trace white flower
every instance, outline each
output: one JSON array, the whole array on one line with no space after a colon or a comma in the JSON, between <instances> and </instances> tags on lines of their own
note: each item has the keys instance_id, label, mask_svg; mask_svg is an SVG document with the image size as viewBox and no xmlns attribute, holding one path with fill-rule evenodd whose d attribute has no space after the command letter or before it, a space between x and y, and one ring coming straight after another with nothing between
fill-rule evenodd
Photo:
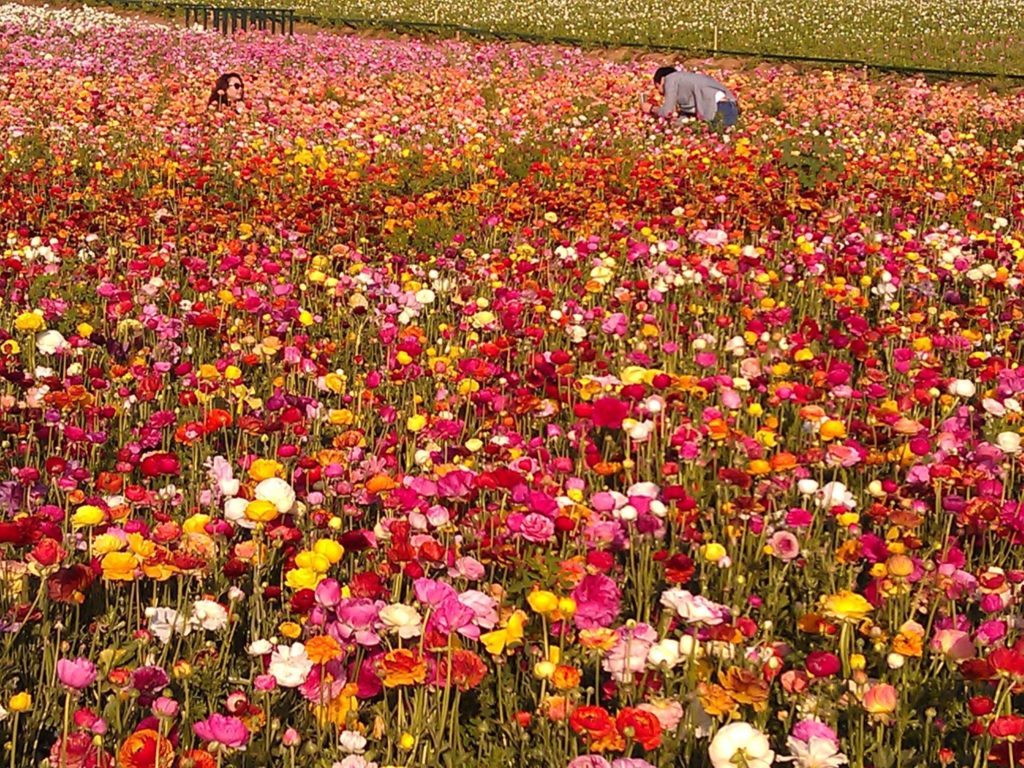
<instances>
[{"instance_id":1,"label":"white flower","mask_svg":"<svg viewBox=\"0 0 1024 768\"><path fill-rule=\"evenodd\" d=\"M976 387L974 383L965 379L958 379L951 382L948 386L948 390L949 394L965 399L968 399L974 396L976 392Z\"/></svg>"},{"instance_id":2,"label":"white flower","mask_svg":"<svg viewBox=\"0 0 1024 768\"><path fill-rule=\"evenodd\" d=\"M1021 452L1021 447L1022 437L1020 433L1008 431L1004 431L999 434L996 439L996 443L1001 450L1006 454L1010 455L1014 455Z\"/></svg>"},{"instance_id":3,"label":"white flower","mask_svg":"<svg viewBox=\"0 0 1024 768\"><path fill-rule=\"evenodd\" d=\"M837 506L845 506L851 510L856 506L856 502L852 494L842 482L834 481L825 484L819 491L816 500L817 506L827 508Z\"/></svg>"},{"instance_id":4,"label":"white flower","mask_svg":"<svg viewBox=\"0 0 1024 768\"><path fill-rule=\"evenodd\" d=\"M274 650L268 671L282 687L294 688L304 683L313 667L313 663L309 658L302 643L296 642L290 646L280 645Z\"/></svg>"},{"instance_id":5,"label":"white flower","mask_svg":"<svg viewBox=\"0 0 1024 768\"><path fill-rule=\"evenodd\" d=\"M400 603L396 603L387 606L379 611L379 620L392 631L396 632L402 639L409 639L421 635L422 617L415 607Z\"/></svg>"},{"instance_id":6,"label":"white flower","mask_svg":"<svg viewBox=\"0 0 1024 768\"><path fill-rule=\"evenodd\" d=\"M748 768L767 768L773 764L775 755L766 736L745 722L734 722L720 728L713 738L709 747L709 756L715 768L734 768L738 765L744 765Z\"/></svg>"},{"instance_id":7,"label":"white flower","mask_svg":"<svg viewBox=\"0 0 1024 768\"><path fill-rule=\"evenodd\" d=\"M60 332L51 329L40 332L36 336L35 343L36 351L41 354L48 355L52 355L68 343L65 338Z\"/></svg>"},{"instance_id":8,"label":"white flower","mask_svg":"<svg viewBox=\"0 0 1024 768\"><path fill-rule=\"evenodd\" d=\"M659 493L659 487L655 483L649 482L638 482L629 487L626 493L628 497L638 496L653 499L657 497Z\"/></svg>"},{"instance_id":9,"label":"white flower","mask_svg":"<svg viewBox=\"0 0 1024 768\"><path fill-rule=\"evenodd\" d=\"M787 747L792 755L791 759L798 768L837 768L848 763L847 757L839 752L838 746L830 739L812 736L807 743L790 735L787 741Z\"/></svg>"},{"instance_id":10,"label":"white flower","mask_svg":"<svg viewBox=\"0 0 1024 768\"><path fill-rule=\"evenodd\" d=\"M263 656L273 651L274 647L272 643L265 639L259 639L252 642L246 649L247 653L252 656Z\"/></svg>"},{"instance_id":11,"label":"white flower","mask_svg":"<svg viewBox=\"0 0 1024 768\"><path fill-rule=\"evenodd\" d=\"M228 625L228 615L226 609L217 602L209 600L197 600L194 605L190 623L210 631L219 631Z\"/></svg>"},{"instance_id":12,"label":"white flower","mask_svg":"<svg viewBox=\"0 0 1024 768\"><path fill-rule=\"evenodd\" d=\"M799 480L797 485L799 493L805 496L813 496L818 491L819 485L815 480L808 478Z\"/></svg>"},{"instance_id":13,"label":"white flower","mask_svg":"<svg viewBox=\"0 0 1024 768\"><path fill-rule=\"evenodd\" d=\"M260 482L256 487L254 493L256 499L272 502L280 513L284 514L291 511L295 503L296 495L294 490L284 479L272 477Z\"/></svg>"},{"instance_id":14,"label":"white flower","mask_svg":"<svg viewBox=\"0 0 1024 768\"><path fill-rule=\"evenodd\" d=\"M648 652L647 659L648 663L655 667L659 667L663 665L670 669L678 665L682 659L680 649L679 641L674 639L666 638L651 647Z\"/></svg>"},{"instance_id":15,"label":"white flower","mask_svg":"<svg viewBox=\"0 0 1024 768\"><path fill-rule=\"evenodd\" d=\"M711 626L722 623L726 612L725 608L700 596L696 596L684 589L674 588L665 591L661 596L660 603L664 606L674 609L679 617L690 624L701 623Z\"/></svg>"},{"instance_id":16,"label":"white flower","mask_svg":"<svg viewBox=\"0 0 1024 768\"><path fill-rule=\"evenodd\" d=\"M349 753L363 753L368 740L361 734L355 731L345 730L339 735L339 743L342 750Z\"/></svg>"},{"instance_id":17,"label":"white flower","mask_svg":"<svg viewBox=\"0 0 1024 768\"><path fill-rule=\"evenodd\" d=\"M176 610L166 607L147 607L145 613L149 621L148 630L164 644L168 643L175 632L179 632L185 635L189 634L191 630L184 618L180 616Z\"/></svg>"},{"instance_id":18,"label":"white flower","mask_svg":"<svg viewBox=\"0 0 1024 768\"><path fill-rule=\"evenodd\" d=\"M426 305L432 303L435 299L435 292L428 288L423 288L416 292L415 298L418 303L422 305Z\"/></svg>"},{"instance_id":19,"label":"white flower","mask_svg":"<svg viewBox=\"0 0 1024 768\"><path fill-rule=\"evenodd\" d=\"M257 526L255 522L246 517L245 512L249 502L243 498L237 497L227 499L224 503L224 515L225 519L235 525L245 529L253 529Z\"/></svg>"}]
</instances>

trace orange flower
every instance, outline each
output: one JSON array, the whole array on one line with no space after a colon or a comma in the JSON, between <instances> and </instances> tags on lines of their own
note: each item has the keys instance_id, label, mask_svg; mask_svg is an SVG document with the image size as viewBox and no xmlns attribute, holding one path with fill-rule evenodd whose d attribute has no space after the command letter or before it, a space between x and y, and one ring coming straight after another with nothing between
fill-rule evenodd
<instances>
[{"instance_id":1,"label":"orange flower","mask_svg":"<svg viewBox=\"0 0 1024 768\"><path fill-rule=\"evenodd\" d=\"M187 752L183 755L179 764L181 768L216 768L217 764L216 759L207 751L200 749L195 749Z\"/></svg>"},{"instance_id":2,"label":"orange flower","mask_svg":"<svg viewBox=\"0 0 1024 768\"><path fill-rule=\"evenodd\" d=\"M376 494L385 491L391 490L397 487L396 483L387 475L379 474L368 479L365 486L367 492L371 494Z\"/></svg>"},{"instance_id":3,"label":"orange flower","mask_svg":"<svg viewBox=\"0 0 1024 768\"><path fill-rule=\"evenodd\" d=\"M557 690L569 690L579 686L581 679L581 671L574 667L566 665L557 665L552 678L552 683Z\"/></svg>"},{"instance_id":4,"label":"orange flower","mask_svg":"<svg viewBox=\"0 0 1024 768\"><path fill-rule=\"evenodd\" d=\"M118 753L118 768L170 768L174 761L174 748L170 741L154 730L144 729L134 733L126 739Z\"/></svg>"},{"instance_id":5,"label":"orange flower","mask_svg":"<svg viewBox=\"0 0 1024 768\"><path fill-rule=\"evenodd\" d=\"M915 633L900 631L893 640L893 651L907 657L920 657L923 653L923 641L921 636Z\"/></svg>"},{"instance_id":6,"label":"orange flower","mask_svg":"<svg viewBox=\"0 0 1024 768\"><path fill-rule=\"evenodd\" d=\"M750 671L736 667L731 667L720 679L722 686L735 701L742 704L750 704L758 711L762 711L766 706L769 694L769 687L767 682L758 675Z\"/></svg>"},{"instance_id":7,"label":"orange flower","mask_svg":"<svg viewBox=\"0 0 1024 768\"><path fill-rule=\"evenodd\" d=\"M342 651L341 647L335 639L327 635L321 635L312 638L305 644L306 652L310 659L314 664L321 665L340 658Z\"/></svg>"},{"instance_id":8,"label":"orange flower","mask_svg":"<svg viewBox=\"0 0 1024 768\"><path fill-rule=\"evenodd\" d=\"M736 702L722 686L711 683L703 683L698 686L699 701L704 710L712 717L731 714L737 707Z\"/></svg>"},{"instance_id":9,"label":"orange flower","mask_svg":"<svg viewBox=\"0 0 1024 768\"><path fill-rule=\"evenodd\" d=\"M581 645L590 650L599 650L606 651L611 649L617 641L618 637L615 631L607 628L598 628L596 629L584 629L580 631L579 638Z\"/></svg>"},{"instance_id":10,"label":"orange flower","mask_svg":"<svg viewBox=\"0 0 1024 768\"><path fill-rule=\"evenodd\" d=\"M402 685L411 685L424 682L426 678L426 663L419 655L418 651L406 649L396 649L386 654L378 663L378 673L386 686L390 688Z\"/></svg>"}]
</instances>

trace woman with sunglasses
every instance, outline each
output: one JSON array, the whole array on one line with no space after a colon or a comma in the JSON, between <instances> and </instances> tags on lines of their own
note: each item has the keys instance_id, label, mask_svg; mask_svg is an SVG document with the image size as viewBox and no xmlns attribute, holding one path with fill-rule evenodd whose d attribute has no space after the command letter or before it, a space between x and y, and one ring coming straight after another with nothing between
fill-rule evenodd
<instances>
[{"instance_id":1,"label":"woman with sunglasses","mask_svg":"<svg viewBox=\"0 0 1024 768\"><path fill-rule=\"evenodd\" d=\"M227 73L219 76L211 92L208 104L214 107L230 106L241 107L244 100L244 87L241 77L235 73Z\"/></svg>"}]
</instances>

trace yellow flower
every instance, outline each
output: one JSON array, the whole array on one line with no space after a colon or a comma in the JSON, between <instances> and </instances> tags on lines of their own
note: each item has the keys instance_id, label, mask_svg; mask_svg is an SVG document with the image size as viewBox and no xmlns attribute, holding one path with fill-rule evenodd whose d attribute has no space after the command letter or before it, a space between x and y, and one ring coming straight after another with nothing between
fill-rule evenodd
<instances>
[{"instance_id":1,"label":"yellow flower","mask_svg":"<svg viewBox=\"0 0 1024 768\"><path fill-rule=\"evenodd\" d=\"M19 713L31 710L32 706L32 697L30 693L26 692L20 692L15 694L9 699L8 706L8 710L13 713Z\"/></svg>"},{"instance_id":2,"label":"yellow flower","mask_svg":"<svg viewBox=\"0 0 1024 768\"><path fill-rule=\"evenodd\" d=\"M416 742L415 737L411 734L406 732L401 735L399 742L400 748L407 751L412 750Z\"/></svg>"},{"instance_id":3,"label":"yellow flower","mask_svg":"<svg viewBox=\"0 0 1024 768\"><path fill-rule=\"evenodd\" d=\"M135 570L137 566L137 560L134 554L126 552L110 552L101 559L101 566L104 579L119 581L133 581L135 577Z\"/></svg>"},{"instance_id":4,"label":"yellow flower","mask_svg":"<svg viewBox=\"0 0 1024 768\"><path fill-rule=\"evenodd\" d=\"M527 616L523 611L517 610L509 618L505 627L482 635L480 640L491 655L499 655L505 650L519 644L524 636L524 627Z\"/></svg>"},{"instance_id":5,"label":"yellow flower","mask_svg":"<svg viewBox=\"0 0 1024 768\"><path fill-rule=\"evenodd\" d=\"M301 634L302 629L300 625L294 622L288 621L280 623L279 630L282 635L289 639L297 639Z\"/></svg>"},{"instance_id":6,"label":"yellow flower","mask_svg":"<svg viewBox=\"0 0 1024 768\"><path fill-rule=\"evenodd\" d=\"M278 509L274 503L264 500L253 500L247 505L245 511L245 517L254 522L265 523L275 520L279 515Z\"/></svg>"},{"instance_id":7,"label":"yellow flower","mask_svg":"<svg viewBox=\"0 0 1024 768\"><path fill-rule=\"evenodd\" d=\"M311 569L301 567L290 570L286 575L286 585L293 590L314 589L326 576Z\"/></svg>"},{"instance_id":8,"label":"yellow flower","mask_svg":"<svg viewBox=\"0 0 1024 768\"><path fill-rule=\"evenodd\" d=\"M295 562L296 566L301 569L308 569L320 574L325 573L330 569L331 562L327 557L314 551L305 550L300 552L296 555Z\"/></svg>"},{"instance_id":9,"label":"yellow flower","mask_svg":"<svg viewBox=\"0 0 1024 768\"><path fill-rule=\"evenodd\" d=\"M93 505L83 505L76 510L71 519L73 527L90 527L98 525L104 521L105 515L101 509Z\"/></svg>"},{"instance_id":10,"label":"yellow flower","mask_svg":"<svg viewBox=\"0 0 1024 768\"><path fill-rule=\"evenodd\" d=\"M123 549L125 543L119 538L111 534L102 534L94 539L92 550L94 554L100 556Z\"/></svg>"},{"instance_id":11,"label":"yellow flower","mask_svg":"<svg viewBox=\"0 0 1024 768\"><path fill-rule=\"evenodd\" d=\"M331 539L320 539L313 544L313 552L323 556L333 565L339 562L343 556L345 551L343 546L339 543Z\"/></svg>"},{"instance_id":12,"label":"yellow flower","mask_svg":"<svg viewBox=\"0 0 1024 768\"><path fill-rule=\"evenodd\" d=\"M275 460L267 459L258 459L253 462L248 471L250 478L258 482L277 476L283 476L284 472L283 466Z\"/></svg>"},{"instance_id":13,"label":"yellow flower","mask_svg":"<svg viewBox=\"0 0 1024 768\"><path fill-rule=\"evenodd\" d=\"M544 590L538 590L533 592L528 596L527 601L533 611L537 613L544 614L550 613L558 609L558 598L554 593Z\"/></svg>"},{"instance_id":14,"label":"yellow flower","mask_svg":"<svg viewBox=\"0 0 1024 768\"><path fill-rule=\"evenodd\" d=\"M27 311L22 313L15 319L14 324L15 329L19 331L34 332L41 330L46 326L41 313L33 311Z\"/></svg>"},{"instance_id":15,"label":"yellow flower","mask_svg":"<svg viewBox=\"0 0 1024 768\"><path fill-rule=\"evenodd\" d=\"M724 546L718 543L713 542L703 546L703 553L706 560L713 563L721 560L727 554Z\"/></svg>"},{"instance_id":16,"label":"yellow flower","mask_svg":"<svg viewBox=\"0 0 1024 768\"><path fill-rule=\"evenodd\" d=\"M824 612L829 617L852 622L860 621L868 615L873 609L869 601L862 596L848 590L843 590L822 599L822 605Z\"/></svg>"},{"instance_id":17,"label":"yellow flower","mask_svg":"<svg viewBox=\"0 0 1024 768\"><path fill-rule=\"evenodd\" d=\"M406 425L407 429L411 432L417 432L423 429L426 425L427 418L421 414L416 414L408 418Z\"/></svg>"},{"instance_id":18,"label":"yellow flower","mask_svg":"<svg viewBox=\"0 0 1024 768\"><path fill-rule=\"evenodd\" d=\"M845 425L840 420L828 419L820 426L819 431L822 439L826 441L845 438L847 434Z\"/></svg>"},{"instance_id":19,"label":"yellow flower","mask_svg":"<svg viewBox=\"0 0 1024 768\"><path fill-rule=\"evenodd\" d=\"M568 618L575 614L577 607L576 601L570 597L563 597L558 599L558 611L563 617Z\"/></svg>"},{"instance_id":20,"label":"yellow flower","mask_svg":"<svg viewBox=\"0 0 1024 768\"><path fill-rule=\"evenodd\" d=\"M183 532L191 534L194 533L205 533L205 527L212 519L210 515L202 513L197 513L192 515L183 522L182 527Z\"/></svg>"}]
</instances>

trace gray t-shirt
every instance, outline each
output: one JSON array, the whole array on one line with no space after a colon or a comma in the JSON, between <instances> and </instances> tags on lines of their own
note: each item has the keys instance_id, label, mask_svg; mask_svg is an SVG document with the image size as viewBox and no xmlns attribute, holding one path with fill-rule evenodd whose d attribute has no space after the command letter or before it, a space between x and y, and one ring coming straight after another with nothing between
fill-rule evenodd
<instances>
[{"instance_id":1,"label":"gray t-shirt","mask_svg":"<svg viewBox=\"0 0 1024 768\"><path fill-rule=\"evenodd\" d=\"M709 122L713 120L717 112L717 102L722 101L737 102L736 97L725 85L702 73L677 71L665 77L662 82L664 87L664 102L656 111L661 117L669 117L679 111L689 114L694 114L701 119Z\"/></svg>"}]
</instances>

